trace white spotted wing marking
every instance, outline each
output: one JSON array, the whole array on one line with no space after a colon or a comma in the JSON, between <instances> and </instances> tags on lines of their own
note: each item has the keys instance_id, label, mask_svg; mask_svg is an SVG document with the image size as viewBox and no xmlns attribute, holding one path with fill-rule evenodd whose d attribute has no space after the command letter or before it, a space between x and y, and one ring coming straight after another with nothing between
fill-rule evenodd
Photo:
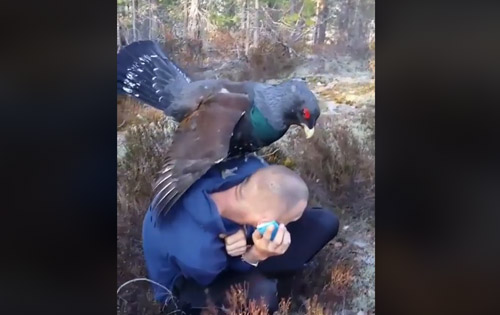
<instances>
[{"instance_id":1,"label":"white spotted wing marking","mask_svg":"<svg viewBox=\"0 0 500 315\"><path fill-rule=\"evenodd\" d=\"M186 76L185 73L180 70L175 64L171 62L171 64L174 68L187 82L191 82L191 79Z\"/></svg>"},{"instance_id":2,"label":"white spotted wing marking","mask_svg":"<svg viewBox=\"0 0 500 315\"><path fill-rule=\"evenodd\" d=\"M125 84L132 88L134 88L136 85L137 84L132 82L128 79L125 79L124 82Z\"/></svg>"}]
</instances>

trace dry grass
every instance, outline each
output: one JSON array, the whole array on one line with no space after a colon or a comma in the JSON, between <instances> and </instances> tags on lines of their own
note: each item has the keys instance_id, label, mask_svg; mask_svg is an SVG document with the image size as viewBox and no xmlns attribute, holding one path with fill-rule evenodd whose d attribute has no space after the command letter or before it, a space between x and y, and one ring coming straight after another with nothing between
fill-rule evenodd
<instances>
[{"instance_id":1,"label":"dry grass","mask_svg":"<svg viewBox=\"0 0 500 315\"><path fill-rule=\"evenodd\" d=\"M259 41L259 46L250 48L248 59L251 72L251 79L255 81L259 80L261 81L277 77L279 74L284 75L292 72L298 61L290 51L288 47L282 44L266 39Z\"/></svg>"},{"instance_id":2,"label":"dry grass","mask_svg":"<svg viewBox=\"0 0 500 315\"><path fill-rule=\"evenodd\" d=\"M150 122L142 121L135 125L128 127L126 133L126 152L124 157L118 161L117 206L117 279L119 285L131 279L145 276L147 274L144 265L141 241L142 220L148 205L151 193L153 180L157 171L161 168L162 162L161 156L165 153L171 140L172 130L176 127L173 122L162 117L161 119L151 118ZM118 314L158 314L159 305L152 303L152 294L147 286L143 285L141 290L125 291L120 297Z\"/></svg>"},{"instance_id":3,"label":"dry grass","mask_svg":"<svg viewBox=\"0 0 500 315\"><path fill-rule=\"evenodd\" d=\"M248 288L246 285L234 285L226 294L226 300L228 303L229 307L224 310L224 314L233 315L268 315L268 307L263 301L247 300ZM279 304L279 308L275 315L290 315L290 308L292 303L290 298L288 299L282 299ZM207 308L201 311L201 315L216 315L220 313L219 309L209 300L207 302Z\"/></svg>"},{"instance_id":4,"label":"dry grass","mask_svg":"<svg viewBox=\"0 0 500 315\"><path fill-rule=\"evenodd\" d=\"M117 126L119 130L129 124L138 113L141 108L141 104L135 101L131 98L124 96L119 96L117 100Z\"/></svg>"},{"instance_id":5,"label":"dry grass","mask_svg":"<svg viewBox=\"0 0 500 315\"><path fill-rule=\"evenodd\" d=\"M171 141L171 137L176 124L170 120L166 120L163 116L160 120L155 118L148 122L143 122L128 128L125 138L127 151L124 158L119 161L118 168L118 190L122 195L119 194L119 206L123 206L127 209L132 208L145 208L151 194L151 186L155 179L155 175L160 169L163 163L163 158Z\"/></svg>"},{"instance_id":6,"label":"dry grass","mask_svg":"<svg viewBox=\"0 0 500 315\"><path fill-rule=\"evenodd\" d=\"M311 52L316 55L325 58L331 58L336 57L339 53L343 53L335 45L329 44L315 44L311 46Z\"/></svg>"},{"instance_id":7,"label":"dry grass","mask_svg":"<svg viewBox=\"0 0 500 315\"><path fill-rule=\"evenodd\" d=\"M363 190L372 188L374 181L374 160L369 158L373 153L370 147L368 147L354 136L352 130L344 123L337 120L332 116L321 116L314 137L307 141L299 129L291 130L278 142L262 150L262 154L269 163L276 163L284 165L298 172L309 185L311 192L310 203L324 205L333 203L337 204L353 190ZM372 123L366 118L365 123Z\"/></svg>"},{"instance_id":8,"label":"dry grass","mask_svg":"<svg viewBox=\"0 0 500 315\"><path fill-rule=\"evenodd\" d=\"M291 298L287 298L289 299L282 299L279 304L279 309L277 313L279 313L276 315L288 315L290 312L292 303Z\"/></svg>"},{"instance_id":9,"label":"dry grass","mask_svg":"<svg viewBox=\"0 0 500 315\"><path fill-rule=\"evenodd\" d=\"M354 280L357 273L357 266L352 259L349 252L352 249L348 246L341 248L334 248L334 242L339 241L337 239L332 243L328 244L315 258L312 265L302 272L296 283L294 283L294 291L296 296L300 296L304 302L300 300L295 300L294 309L298 309L302 313L306 313L308 308L304 309L309 301L309 306L313 309L318 309L314 305L334 311L341 311L349 307L352 299ZM316 298L313 301L311 297Z\"/></svg>"},{"instance_id":10,"label":"dry grass","mask_svg":"<svg viewBox=\"0 0 500 315\"><path fill-rule=\"evenodd\" d=\"M226 299L229 305L227 313L231 315L268 315L268 307L263 300L258 301L252 300L247 299L248 291L248 284L243 285L238 285L232 286L230 290L226 294Z\"/></svg>"},{"instance_id":11,"label":"dry grass","mask_svg":"<svg viewBox=\"0 0 500 315\"><path fill-rule=\"evenodd\" d=\"M372 82L368 83L352 83L348 84L344 83L339 83L334 85L328 86L323 89L319 89L318 93L322 98L335 101L336 103L340 104L357 105L358 102L356 101L358 97L369 94L373 94L375 89L375 84Z\"/></svg>"},{"instance_id":12,"label":"dry grass","mask_svg":"<svg viewBox=\"0 0 500 315\"><path fill-rule=\"evenodd\" d=\"M305 314L310 315L332 315L333 311L327 307L322 303L319 302L318 297L319 296L315 295L313 297L306 300L305 305Z\"/></svg>"},{"instance_id":13,"label":"dry grass","mask_svg":"<svg viewBox=\"0 0 500 315\"><path fill-rule=\"evenodd\" d=\"M375 74L375 40L372 40L369 45L370 54L372 55L372 56L369 61L369 66L370 70L374 76Z\"/></svg>"},{"instance_id":14,"label":"dry grass","mask_svg":"<svg viewBox=\"0 0 500 315\"><path fill-rule=\"evenodd\" d=\"M352 283L354 279L353 266L339 264L332 269L331 273L330 284L326 288L327 292L329 290L333 292L337 295L344 296L344 297L349 293L349 289L352 287Z\"/></svg>"},{"instance_id":15,"label":"dry grass","mask_svg":"<svg viewBox=\"0 0 500 315\"><path fill-rule=\"evenodd\" d=\"M300 41L289 47L275 40L264 36L260 39L258 47L250 47L248 55L244 55L243 34L239 32L215 31L209 31L204 41L199 40L179 39L170 32L166 31L164 49L169 57L173 60L190 75L197 75L196 72L214 69L213 65L229 63L238 60L243 62L235 69L231 65L232 71L217 71L218 77L238 81L248 80L259 81L289 75L297 64L297 53L302 52L308 49L306 45Z\"/></svg>"},{"instance_id":16,"label":"dry grass","mask_svg":"<svg viewBox=\"0 0 500 315\"><path fill-rule=\"evenodd\" d=\"M143 121L143 122L156 121L164 118L164 114L163 112L152 107L144 104L138 100L134 98L125 96L119 96L117 102L117 129L122 130L126 128L131 125L137 124Z\"/></svg>"}]
</instances>

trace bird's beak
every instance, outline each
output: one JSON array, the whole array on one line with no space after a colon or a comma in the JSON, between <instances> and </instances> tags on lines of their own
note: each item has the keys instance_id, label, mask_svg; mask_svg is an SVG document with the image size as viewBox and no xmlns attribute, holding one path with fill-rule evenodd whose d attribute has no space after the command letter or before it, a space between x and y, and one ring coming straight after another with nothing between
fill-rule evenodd
<instances>
[{"instance_id":1,"label":"bird's beak","mask_svg":"<svg viewBox=\"0 0 500 315\"><path fill-rule=\"evenodd\" d=\"M314 128L312 128L310 129L306 124L302 123L301 125L303 128L306 136L306 140L307 139L311 138L314 134Z\"/></svg>"}]
</instances>

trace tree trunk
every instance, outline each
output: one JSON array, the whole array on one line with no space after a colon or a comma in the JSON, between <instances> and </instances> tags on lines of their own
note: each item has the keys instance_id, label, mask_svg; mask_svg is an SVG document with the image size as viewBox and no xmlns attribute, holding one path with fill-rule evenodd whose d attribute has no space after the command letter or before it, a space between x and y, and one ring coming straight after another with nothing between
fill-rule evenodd
<instances>
[{"instance_id":1,"label":"tree trunk","mask_svg":"<svg viewBox=\"0 0 500 315\"><path fill-rule=\"evenodd\" d=\"M292 0L291 5L291 13L293 14L297 14L300 16L299 17L290 36L290 41L293 43L297 41L301 36L301 33L305 25L305 21L304 20L301 16L304 5L304 1L294 0Z\"/></svg>"},{"instance_id":2,"label":"tree trunk","mask_svg":"<svg viewBox=\"0 0 500 315\"><path fill-rule=\"evenodd\" d=\"M200 37L200 18L199 9L200 1L198 0L191 0L190 7L188 30L188 37L192 39L199 39Z\"/></svg>"},{"instance_id":3,"label":"tree trunk","mask_svg":"<svg viewBox=\"0 0 500 315\"><path fill-rule=\"evenodd\" d=\"M246 6L246 18L245 43L245 55L247 55L248 57L250 42L250 13L248 0L245 0Z\"/></svg>"},{"instance_id":4,"label":"tree trunk","mask_svg":"<svg viewBox=\"0 0 500 315\"><path fill-rule=\"evenodd\" d=\"M246 8L246 0L238 0L237 3L238 13L237 13L239 20L240 23L239 28L239 35L237 38L237 43L236 43L238 59L239 58L241 57L240 49L243 47L243 51L244 49L245 28Z\"/></svg>"},{"instance_id":5,"label":"tree trunk","mask_svg":"<svg viewBox=\"0 0 500 315\"><path fill-rule=\"evenodd\" d=\"M299 0L291 0L290 9L291 9L291 13L298 13L300 8L299 4Z\"/></svg>"},{"instance_id":6,"label":"tree trunk","mask_svg":"<svg viewBox=\"0 0 500 315\"><path fill-rule=\"evenodd\" d=\"M258 47L259 37L259 21L260 23L259 16L259 0L255 0L255 5L254 24L254 30L253 43L253 47Z\"/></svg>"},{"instance_id":7,"label":"tree trunk","mask_svg":"<svg viewBox=\"0 0 500 315\"><path fill-rule=\"evenodd\" d=\"M189 1L187 0L183 0L184 2L184 36L187 36L188 32L189 14Z\"/></svg>"},{"instance_id":8,"label":"tree trunk","mask_svg":"<svg viewBox=\"0 0 500 315\"><path fill-rule=\"evenodd\" d=\"M317 0L317 7L316 11L317 19L315 31L314 36L314 43L317 44L323 44L325 40L326 32L327 19L329 10L328 9L328 5L326 0Z\"/></svg>"},{"instance_id":9,"label":"tree trunk","mask_svg":"<svg viewBox=\"0 0 500 315\"><path fill-rule=\"evenodd\" d=\"M150 41L153 37L153 19L152 0L149 0L149 13L148 34L148 38Z\"/></svg>"},{"instance_id":10,"label":"tree trunk","mask_svg":"<svg viewBox=\"0 0 500 315\"><path fill-rule=\"evenodd\" d=\"M353 14L353 9L352 4L354 3L350 0L344 0L340 8L340 11L337 18L337 27L338 33L337 31L336 41L337 45L343 49L347 48L349 40L349 30L351 18Z\"/></svg>"},{"instance_id":11,"label":"tree trunk","mask_svg":"<svg viewBox=\"0 0 500 315\"><path fill-rule=\"evenodd\" d=\"M120 22L119 24L119 29L118 27L119 33L120 48L121 47L126 46L128 45L128 41L127 37L126 30L124 30L123 26Z\"/></svg>"},{"instance_id":12,"label":"tree trunk","mask_svg":"<svg viewBox=\"0 0 500 315\"><path fill-rule=\"evenodd\" d=\"M238 6L239 8L238 15L240 22L240 27L241 31L243 31L245 30L246 12L247 1L245 0L238 0Z\"/></svg>"},{"instance_id":13,"label":"tree trunk","mask_svg":"<svg viewBox=\"0 0 500 315\"><path fill-rule=\"evenodd\" d=\"M135 43L136 39L136 15L135 0L132 0L132 24L133 40Z\"/></svg>"},{"instance_id":14,"label":"tree trunk","mask_svg":"<svg viewBox=\"0 0 500 315\"><path fill-rule=\"evenodd\" d=\"M316 7L316 23L313 36L313 43L316 44L318 40L318 26L320 19L320 4L321 0L317 0Z\"/></svg>"},{"instance_id":15,"label":"tree trunk","mask_svg":"<svg viewBox=\"0 0 500 315\"><path fill-rule=\"evenodd\" d=\"M370 31L370 24L371 20L370 11L370 3L358 0L355 0L350 7L352 8L352 13L350 20L348 31L348 43L349 53L357 57L366 57L369 53Z\"/></svg>"}]
</instances>

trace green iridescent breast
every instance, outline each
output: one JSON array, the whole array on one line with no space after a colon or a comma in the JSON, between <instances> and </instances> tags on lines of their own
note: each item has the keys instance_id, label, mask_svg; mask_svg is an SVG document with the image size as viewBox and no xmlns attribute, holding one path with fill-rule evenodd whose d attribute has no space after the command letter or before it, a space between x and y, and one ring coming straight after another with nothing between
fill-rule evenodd
<instances>
[{"instance_id":1,"label":"green iridescent breast","mask_svg":"<svg viewBox=\"0 0 500 315\"><path fill-rule=\"evenodd\" d=\"M287 130L276 130L270 125L268 121L257 107L252 106L250 112L250 120L253 128L252 133L253 136L263 142L267 145L281 138L286 131Z\"/></svg>"}]
</instances>

